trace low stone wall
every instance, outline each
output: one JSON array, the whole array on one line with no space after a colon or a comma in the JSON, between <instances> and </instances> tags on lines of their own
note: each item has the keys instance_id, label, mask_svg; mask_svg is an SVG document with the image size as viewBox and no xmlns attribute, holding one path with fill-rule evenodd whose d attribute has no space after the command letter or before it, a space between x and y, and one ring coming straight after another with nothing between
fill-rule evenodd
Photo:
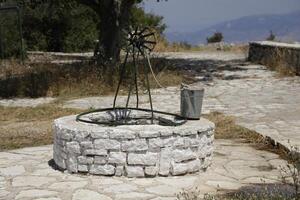
<instances>
[{"instance_id":1,"label":"low stone wall","mask_svg":"<svg viewBox=\"0 0 300 200\"><path fill-rule=\"evenodd\" d=\"M155 125L144 125L109 127L83 123L75 121L75 116L69 116L55 120L53 128L54 134L54 161L61 169L66 170L71 173L88 173L98 175L137 177L143 177L147 176L152 177L157 176L182 175L188 173L192 173L204 170L211 164L213 151L214 131L214 124L204 119L196 121L189 121L185 124L177 127L170 127Z\"/></svg>"},{"instance_id":2,"label":"low stone wall","mask_svg":"<svg viewBox=\"0 0 300 200\"><path fill-rule=\"evenodd\" d=\"M273 42L268 41L265 41L261 42L253 42L249 44L249 55L248 60L255 63L262 64L275 69L277 67L286 67L298 74L300 74L300 44L292 44Z\"/></svg>"}]
</instances>

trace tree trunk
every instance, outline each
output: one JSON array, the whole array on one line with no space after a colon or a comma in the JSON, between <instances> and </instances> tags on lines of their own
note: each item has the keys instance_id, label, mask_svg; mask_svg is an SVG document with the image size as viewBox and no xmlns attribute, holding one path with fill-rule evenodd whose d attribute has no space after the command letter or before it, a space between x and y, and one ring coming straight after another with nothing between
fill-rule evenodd
<instances>
[{"instance_id":1,"label":"tree trunk","mask_svg":"<svg viewBox=\"0 0 300 200\"><path fill-rule=\"evenodd\" d=\"M133 0L103 0L101 5L99 14L100 20L100 30L98 51L100 59L106 64L110 65L114 65L119 62L120 58L120 52L122 44L122 33L128 22L129 21L130 11L135 1Z\"/></svg>"}]
</instances>

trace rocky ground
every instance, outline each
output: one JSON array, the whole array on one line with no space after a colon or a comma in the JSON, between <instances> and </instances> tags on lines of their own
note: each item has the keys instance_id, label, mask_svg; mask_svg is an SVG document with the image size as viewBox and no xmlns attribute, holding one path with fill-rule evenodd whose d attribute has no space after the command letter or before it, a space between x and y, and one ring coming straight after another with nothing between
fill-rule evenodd
<instances>
[{"instance_id":1,"label":"rocky ground","mask_svg":"<svg viewBox=\"0 0 300 200\"><path fill-rule=\"evenodd\" d=\"M207 172L186 176L170 178L162 177L151 179L134 179L101 177L66 174L52 169L52 146L29 148L0 153L0 199L50 199L54 200L65 199L174 199L176 193L180 192L182 188L189 189L199 186L202 194L209 192L214 192L220 189L235 189L253 183L259 183L263 180L267 183L278 182L280 175L278 167L287 163L273 153L257 150L250 146L239 141L216 140L213 165ZM176 66L193 72L199 81L194 85L204 87L206 91L203 106L203 112L219 111L236 117L239 124L248 128L253 129L263 135L268 136L287 147L300 145L299 133L300 129L300 77L280 78L273 72L268 71L264 66L255 65L245 62L245 55L228 53L177 53L175 54L165 54ZM173 112L179 111L180 91L178 87L153 90L153 96L155 109ZM111 106L113 96L106 97L93 97L68 100L63 103L63 107L76 108L98 108ZM44 103L48 103L53 99L44 99L33 100L19 99L17 100L0 100L0 105L20 106L25 105L35 106ZM143 106L148 106L149 101L145 95L142 99ZM125 97L120 97L119 102L120 106L124 102Z\"/></svg>"},{"instance_id":2,"label":"rocky ground","mask_svg":"<svg viewBox=\"0 0 300 200\"><path fill-rule=\"evenodd\" d=\"M217 140L215 144L215 150L213 164L206 172L183 176L175 177L140 178L104 177L68 174L58 171L52 168L53 164L52 145L47 146L21 149L0 153L0 199L7 200L11 199L30 200L92 200L98 199L105 200L118 199L131 200L138 199L169 200L176 199L176 195L184 189L189 190L198 187L201 195L208 193L214 193L218 190L233 190L254 183L277 183L280 179L280 175L278 167L287 164L278 155L264 151L256 150L250 146L239 142L240 141Z\"/></svg>"}]
</instances>

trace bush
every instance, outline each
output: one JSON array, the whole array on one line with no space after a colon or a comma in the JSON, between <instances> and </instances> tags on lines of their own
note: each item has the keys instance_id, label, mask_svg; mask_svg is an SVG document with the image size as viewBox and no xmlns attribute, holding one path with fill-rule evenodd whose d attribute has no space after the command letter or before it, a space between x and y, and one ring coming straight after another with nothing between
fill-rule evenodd
<instances>
[{"instance_id":1,"label":"bush","mask_svg":"<svg viewBox=\"0 0 300 200\"><path fill-rule=\"evenodd\" d=\"M268 41L274 41L276 38L275 33L274 35L272 31L270 31L270 35L265 39Z\"/></svg>"},{"instance_id":2,"label":"bush","mask_svg":"<svg viewBox=\"0 0 300 200\"><path fill-rule=\"evenodd\" d=\"M207 38L207 43L217 43L223 41L223 37L224 38L222 33L221 32L217 32L215 33L210 37Z\"/></svg>"}]
</instances>

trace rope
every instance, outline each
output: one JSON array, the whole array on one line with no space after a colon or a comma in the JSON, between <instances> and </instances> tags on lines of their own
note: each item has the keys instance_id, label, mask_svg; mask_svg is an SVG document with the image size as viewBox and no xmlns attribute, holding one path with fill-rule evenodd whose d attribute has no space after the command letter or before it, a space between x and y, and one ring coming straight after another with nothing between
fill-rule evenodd
<instances>
[{"instance_id":1,"label":"rope","mask_svg":"<svg viewBox=\"0 0 300 200\"><path fill-rule=\"evenodd\" d=\"M154 79L158 86L162 88L167 88L163 86L162 86L156 77L151 64L150 59L148 54L146 54L147 61L151 72Z\"/></svg>"}]
</instances>

